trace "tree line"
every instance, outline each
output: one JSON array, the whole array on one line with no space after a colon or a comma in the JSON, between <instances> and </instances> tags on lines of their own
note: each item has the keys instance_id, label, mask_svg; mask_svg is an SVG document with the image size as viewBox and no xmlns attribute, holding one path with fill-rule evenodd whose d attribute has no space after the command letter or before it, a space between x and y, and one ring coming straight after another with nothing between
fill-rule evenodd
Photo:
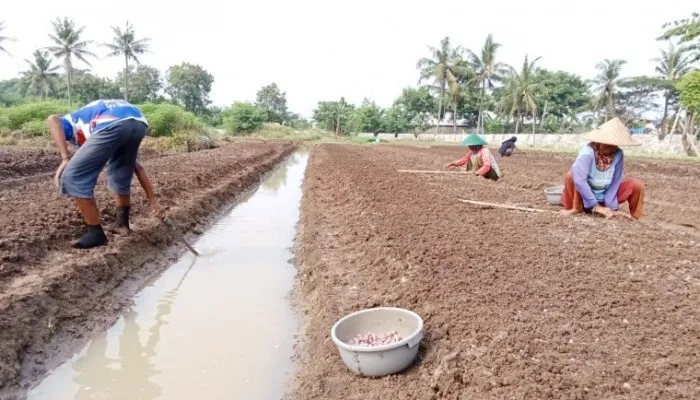
<instances>
[{"instance_id":1,"label":"tree line","mask_svg":"<svg viewBox=\"0 0 700 400\"><path fill-rule=\"evenodd\" d=\"M526 129L536 132L578 132L618 115L634 127L645 126L644 115L653 112L660 113L659 129L662 135L679 130L690 135L700 112L697 63L699 56L700 19L695 13L689 18L665 24L658 39L667 43L657 56L655 71L647 76L622 78L626 60L608 59L600 61L592 78L586 79L565 71L553 71L539 66L540 58L526 56L518 68L501 62L497 56L502 45L489 34L479 50L470 50L454 44L446 37L417 62L418 87L406 87L389 108L383 108L366 98L360 105L349 104L344 98L336 101L320 101L313 111L313 121L319 126L339 134L358 132L422 132L432 128L440 130L440 121L450 121L454 132L460 126L475 127L479 133L519 132ZM0 82L0 104L11 105L33 99L65 99L70 103L86 103L97 98L120 97L137 104L149 102L173 102L201 117L213 125L222 125L227 116L231 130L238 132L256 131L265 121L294 126L309 126L308 121L287 109L286 93L273 83L260 89L254 103L237 103L224 110L212 106L209 97L214 77L200 66L187 63L170 67L164 74L152 67L140 64L139 57L150 51L150 38L138 38L133 26L127 22L123 28L112 26L113 38L111 43L97 44L84 38L84 28L66 17L54 21L45 47L36 50L20 77ZM105 50L105 57L123 57L124 69L115 78L104 78L73 66L77 62L91 68L95 45ZM13 39L3 35L5 24L0 22L0 52L8 53L3 44Z\"/></svg>"},{"instance_id":2,"label":"tree line","mask_svg":"<svg viewBox=\"0 0 700 400\"><path fill-rule=\"evenodd\" d=\"M235 131L246 132L259 129L261 124L268 121L288 125L303 125L308 123L297 114L289 112L286 103L286 95L274 83L261 88L257 95L257 104L237 103L225 110L212 106L209 97L214 79L213 75L201 66L187 62L169 67L163 76L158 69L141 63L139 57L149 52L151 39L137 36L133 25L127 22L124 27L111 27L113 37L111 43L96 43L85 38L84 28L70 18L59 18L52 22L46 45L35 50L31 59L25 59L26 68L17 78L0 81L0 106L7 107L37 100L66 100L69 105L84 104L99 98L122 98L135 104L170 102L179 105L213 125L222 125L226 116L235 116ZM89 71L93 61L99 58L95 51L97 47L105 50L104 57L121 57L124 61L124 68L113 78L97 76ZM4 43L16 40L2 34L6 29L6 24L0 21L0 53L10 54Z\"/></svg>"},{"instance_id":3,"label":"tree line","mask_svg":"<svg viewBox=\"0 0 700 400\"><path fill-rule=\"evenodd\" d=\"M634 127L643 127L646 123L644 115L654 111L662 115L658 124L661 135L680 129L684 132L692 131L700 111L697 88L700 77L696 64L699 59L700 21L696 13L689 18L665 24L658 40L666 42L666 48L659 51L653 75L622 78L627 61L619 59L603 59L595 66L595 75L589 80L565 71L553 71L539 66L540 58L525 56L521 65L514 67L500 61L497 54L502 45L489 34L479 50L469 50L453 44L447 36L435 47L429 47L429 54L417 62L420 86L405 88L390 108L383 109L373 102L366 99L358 106L347 103L343 97L338 101L320 101L314 112L314 120L336 133L363 132L422 132L432 127L438 132L440 121L451 121L451 130L457 132L457 125L473 127L480 133L520 132L528 127L534 132L579 132L612 118L620 117Z\"/></svg>"},{"instance_id":4,"label":"tree line","mask_svg":"<svg viewBox=\"0 0 700 400\"><path fill-rule=\"evenodd\" d=\"M128 22L122 27L112 27L113 38L111 43L96 43L85 38L84 28L70 18L59 18L52 22L46 46L35 49L31 59L25 59L26 69L16 78L0 82L0 104L10 106L33 100L64 99L72 106L74 102L82 104L101 98L123 98L134 103L159 102L170 100L199 115L205 114L210 103L209 95L214 77L200 66L187 63L171 66L162 77L158 69L140 63L139 57L150 52L150 38L138 38L133 26ZM114 78L101 77L89 72L93 61L99 58L95 52L95 46L105 49L105 57L123 57L124 69ZM7 26L0 22L0 52L9 53L3 43L15 40L3 34ZM81 64L89 69L80 69Z\"/></svg>"}]
</instances>

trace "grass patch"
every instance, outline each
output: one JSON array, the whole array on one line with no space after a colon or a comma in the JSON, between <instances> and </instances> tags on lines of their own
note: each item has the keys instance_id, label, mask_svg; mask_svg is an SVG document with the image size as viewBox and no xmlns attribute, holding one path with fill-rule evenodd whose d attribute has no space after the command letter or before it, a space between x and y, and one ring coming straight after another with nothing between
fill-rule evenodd
<instances>
[{"instance_id":1,"label":"grass patch","mask_svg":"<svg viewBox=\"0 0 700 400\"><path fill-rule=\"evenodd\" d=\"M181 131L174 133L170 136L159 137L147 136L141 144L141 148L161 152L168 152L179 153L192 152L219 147L224 139L217 132L213 131L204 133L197 131Z\"/></svg>"},{"instance_id":2,"label":"grass patch","mask_svg":"<svg viewBox=\"0 0 700 400\"><path fill-rule=\"evenodd\" d=\"M13 135L0 135L0 146L14 146L32 148L43 148L52 147L53 145L51 141L44 137L33 137Z\"/></svg>"},{"instance_id":3,"label":"grass patch","mask_svg":"<svg viewBox=\"0 0 700 400\"><path fill-rule=\"evenodd\" d=\"M338 141L330 133L324 130L312 128L310 129L295 129L288 126L284 126L274 123L266 123L261 130L247 135L229 135L230 140L260 139L265 140L283 140L308 142L327 141ZM224 131L219 132L223 134Z\"/></svg>"},{"instance_id":4,"label":"grass patch","mask_svg":"<svg viewBox=\"0 0 700 400\"><path fill-rule=\"evenodd\" d=\"M376 138L372 137L369 137L351 136L348 141L353 144L376 144ZM379 143L391 143L388 141L380 138ZM390 142L393 143L395 142Z\"/></svg>"},{"instance_id":5,"label":"grass patch","mask_svg":"<svg viewBox=\"0 0 700 400\"><path fill-rule=\"evenodd\" d=\"M0 145L7 146L37 147L41 148L53 145L46 131L38 132L35 130L29 132L17 131L8 131L10 130L0 128Z\"/></svg>"}]
</instances>

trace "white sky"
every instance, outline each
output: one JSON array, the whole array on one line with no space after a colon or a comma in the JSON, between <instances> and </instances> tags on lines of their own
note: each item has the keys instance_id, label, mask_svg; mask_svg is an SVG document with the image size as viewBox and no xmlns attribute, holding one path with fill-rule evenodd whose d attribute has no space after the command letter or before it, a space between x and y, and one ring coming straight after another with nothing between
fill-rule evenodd
<instances>
[{"instance_id":1,"label":"white sky","mask_svg":"<svg viewBox=\"0 0 700 400\"><path fill-rule=\"evenodd\" d=\"M405 86L416 86L418 77L416 62L428 54L427 45L437 46L443 36L449 36L454 44L475 50L479 50L489 32L503 45L498 55L501 61L520 67L525 54L542 57L538 65L551 69L561 69L591 78L597 62L605 58L627 59L624 75L653 74L653 59L666 44L655 40L661 33L662 23L688 16L699 7L697 1L671 0L662 3L625 0L590 0L583 2L566 2L562 0L479 2L460 0L442 0L438 8L426 2L413 6L408 1L382 0L336 1L332 0L176 1L123 0L111 3L80 0L46 1L24 0L3 8L0 19L6 23L5 34L18 40L5 46L14 56L0 55L0 79L10 78L26 68L25 58L30 58L33 50L49 44L50 21L66 15L85 27L86 37L100 43L111 41L110 25L124 26L127 19L134 24L137 36L152 38L151 54L142 57L141 61L165 71L168 66L186 61L200 64L216 77L210 98L218 105L227 105L235 101L253 101L259 87L274 81L286 92L290 109L309 117L318 100L337 100L341 95L354 104L366 97L388 107ZM122 59L95 60L93 71L99 75L113 77L122 66ZM96 54L104 56L105 50L97 47Z\"/></svg>"}]
</instances>

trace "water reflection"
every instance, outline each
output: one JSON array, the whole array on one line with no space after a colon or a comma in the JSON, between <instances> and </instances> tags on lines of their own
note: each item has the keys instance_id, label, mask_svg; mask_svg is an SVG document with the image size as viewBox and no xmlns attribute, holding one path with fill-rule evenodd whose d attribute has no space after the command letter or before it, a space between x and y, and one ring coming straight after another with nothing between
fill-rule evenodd
<instances>
[{"instance_id":1,"label":"water reflection","mask_svg":"<svg viewBox=\"0 0 700 400\"><path fill-rule=\"evenodd\" d=\"M160 333L161 327L167 324L166 317L170 314L172 305L178 296L179 290L197 260L193 259L180 280L174 288L166 292L158 306L154 324L148 331L148 338L144 347L140 339L141 327L136 320L138 313L131 307L123 316L124 326L119 337L119 349L117 357L108 357L108 337L102 336L91 342L85 355L80 358L74 365L74 382L81 387L91 389L78 392L74 399L81 400L89 400L97 398L105 398L111 393L117 393L125 398L135 399L139 398L154 399L159 397L162 391L160 386L150 381L150 378L156 375L160 372L152 360L156 355L156 346L160 339ZM93 389L97 382L97 387Z\"/></svg>"},{"instance_id":2,"label":"water reflection","mask_svg":"<svg viewBox=\"0 0 700 400\"><path fill-rule=\"evenodd\" d=\"M270 190L275 195L281 187L286 184L288 173L289 167L299 164L301 161L306 155L294 154L286 160L284 168L281 168L273 174L266 180L262 184L263 187Z\"/></svg>"}]
</instances>

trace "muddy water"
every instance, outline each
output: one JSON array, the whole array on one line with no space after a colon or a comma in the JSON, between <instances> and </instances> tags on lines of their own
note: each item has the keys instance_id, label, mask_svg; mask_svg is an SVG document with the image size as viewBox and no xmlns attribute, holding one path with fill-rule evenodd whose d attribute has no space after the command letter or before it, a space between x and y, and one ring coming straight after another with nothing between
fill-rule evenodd
<instances>
[{"instance_id":1,"label":"muddy water","mask_svg":"<svg viewBox=\"0 0 700 400\"><path fill-rule=\"evenodd\" d=\"M296 153L266 179L253 195L222 218L196 242L195 247L203 254L198 259L187 253L175 264L141 290L134 303L109 330L96 336L77 354L60 366L29 392L28 399L279 399L285 391L287 380L291 376L293 348L297 325L289 298L295 272L289 261L298 219L298 207L302 194L301 184L307 160L307 154Z\"/></svg>"}]
</instances>

